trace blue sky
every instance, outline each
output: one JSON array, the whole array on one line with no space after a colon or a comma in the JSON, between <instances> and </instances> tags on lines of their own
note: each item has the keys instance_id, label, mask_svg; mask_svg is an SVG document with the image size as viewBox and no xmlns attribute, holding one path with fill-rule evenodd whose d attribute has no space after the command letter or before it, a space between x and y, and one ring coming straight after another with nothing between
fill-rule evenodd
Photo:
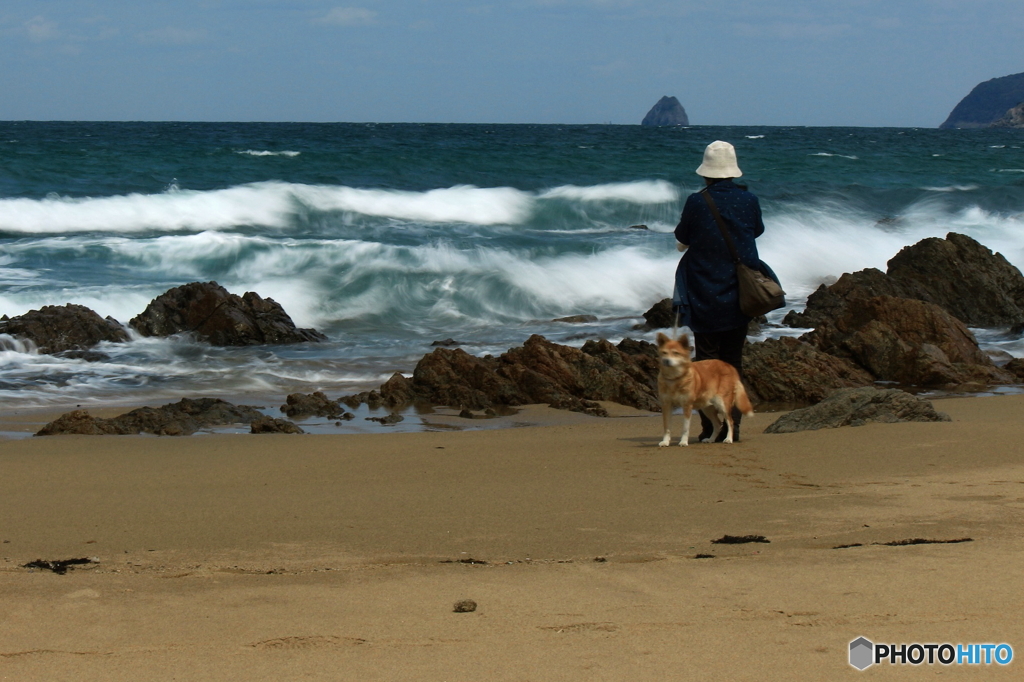
<instances>
[{"instance_id":1,"label":"blue sky","mask_svg":"<svg viewBox=\"0 0 1024 682\"><path fill-rule=\"evenodd\" d=\"M1020 0L793 0L716 2L680 0L515 0L491 3L471 0L46 0L4 0L0 5L0 119L133 120L494 122L499 123L637 123L662 95L677 95L695 125L771 125L936 126L979 81L1024 71L1024 3Z\"/></svg>"}]
</instances>

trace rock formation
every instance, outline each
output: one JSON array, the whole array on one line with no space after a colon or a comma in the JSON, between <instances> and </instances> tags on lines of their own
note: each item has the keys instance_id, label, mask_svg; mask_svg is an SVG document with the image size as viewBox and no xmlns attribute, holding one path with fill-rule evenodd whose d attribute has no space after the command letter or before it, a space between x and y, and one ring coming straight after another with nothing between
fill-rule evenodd
<instances>
[{"instance_id":1,"label":"rock formation","mask_svg":"<svg viewBox=\"0 0 1024 682\"><path fill-rule=\"evenodd\" d=\"M984 327L1012 326L1024 322L1024 275L1004 258L967 236L950 232L944 239L928 238L905 248L888 261L886 274L874 268L845 274L831 286L823 286L809 296L804 313L789 312L782 323L795 327L815 327L824 322L839 317L850 301L883 295L921 300L936 304L968 325Z\"/></svg>"},{"instance_id":2,"label":"rock formation","mask_svg":"<svg viewBox=\"0 0 1024 682\"><path fill-rule=\"evenodd\" d=\"M789 433L798 431L861 425L871 422L893 423L898 422L921 421L928 422L951 421L949 416L935 410L931 402L897 389L881 389L873 387L839 389L817 404L785 414L766 428L764 433Z\"/></svg>"},{"instance_id":3,"label":"rock formation","mask_svg":"<svg viewBox=\"0 0 1024 682\"><path fill-rule=\"evenodd\" d=\"M1024 321L1024 275L1000 254L996 253L967 236L950 232L945 239L927 238L903 249L887 262L887 274L902 285L911 297L935 303L968 325L983 327L1010 326Z\"/></svg>"},{"instance_id":4,"label":"rock formation","mask_svg":"<svg viewBox=\"0 0 1024 682\"><path fill-rule=\"evenodd\" d=\"M159 408L143 407L113 418L100 418L91 416L84 410L72 411L45 425L35 436L70 434L99 435L133 435L143 433L159 435L189 435L206 427L242 423L249 424L265 416L255 408L248 406L236 406L223 400L211 398L190 399L184 398L177 403L165 405Z\"/></svg>"},{"instance_id":5,"label":"rock formation","mask_svg":"<svg viewBox=\"0 0 1024 682\"><path fill-rule=\"evenodd\" d=\"M875 379L872 375L849 360L834 356L821 351L812 345L791 337L768 339L759 343L749 343L744 347L743 360L744 378L751 398L755 403L761 401L804 404L816 403L836 389L871 385Z\"/></svg>"},{"instance_id":6,"label":"rock formation","mask_svg":"<svg viewBox=\"0 0 1024 682\"><path fill-rule=\"evenodd\" d=\"M279 433L290 434L302 434L306 432L291 421L267 416L262 416L250 423L250 433L255 434Z\"/></svg>"},{"instance_id":7,"label":"rock formation","mask_svg":"<svg viewBox=\"0 0 1024 682\"><path fill-rule=\"evenodd\" d=\"M918 386L949 387L969 383L1012 383L1013 377L994 366L991 361L979 348L973 335L964 324L936 305L918 300L885 296L852 299L836 319L822 324L802 338L826 353L848 359L867 370L877 379Z\"/></svg>"},{"instance_id":8,"label":"rock formation","mask_svg":"<svg viewBox=\"0 0 1024 682\"><path fill-rule=\"evenodd\" d=\"M371 400L393 407L415 401L472 410L539 403L545 403L557 408L604 416L608 413L594 401L609 401L658 412L656 393L657 358L650 343L626 340L617 347L606 341L590 341L581 349L552 343L535 334L521 347L511 349L497 358L490 356L478 358L460 349L437 348L422 358L414 370L412 379L396 374L376 392L341 399L351 406L355 400L370 404Z\"/></svg>"},{"instance_id":9,"label":"rock formation","mask_svg":"<svg viewBox=\"0 0 1024 682\"><path fill-rule=\"evenodd\" d=\"M331 419L352 419L353 415L347 412L342 408L340 400L330 400L323 392L315 392L311 394L294 393L287 396L285 405L280 408L288 417L301 419L312 416L325 417Z\"/></svg>"},{"instance_id":10,"label":"rock formation","mask_svg":"<svg viewBox=\"0 0 1024 682\"><path fill-rule=\"evenodd\" d=\"M989 80L978 85L956 105L940 128L972 128L987 127L1005 116L1009 110L1024 102L1024 72Z\"/></svg>"},{"instance_id":11,"label":"rock formation","mask_svg":"<svg viewBox=\"0 0 1024 682\"><path fill-rule=\"evenodd\" d=\"M646 126L673 126L677 125L686 126L690 124L685 110L676 97L663 96L651 109L644 118L641 125Z\"/></svg>"},{"instance_id":12,"label":"rock formation","mask_svg":"<svg viewBox=\"0 0 1024 682\"><path fill-rule=\"evenodd\" d=\"M247 292L241 297L230 293L215 282L200 283L196 282L171 289L152 301L144 312L132 319L129 324L144 336L168 336L180 333L192 333L200 340L219 346L242 346L264 344L281 344L324 341L327 337L312 329L299 329L279 304L270 298L264 299L254 292Z\"/></svg>"},{"instance_id":13,"label":"rock formation","mask_svg":"<svg viewBox=\"0 0 1024 682\"><path fill-rule=\"evenodd\" d=\"M87 350L102 341L124 342L129 340L128 332L114 319L101 317L89 308L69 303L64 306L45 306L16 317L0 319L0 333L5 333L17 338L31 340L41 353L50 354Z\"/></svg>"},{"instance_id":14,"label":"rock formation","mask_svg":"<svg viewBox=\"0 0 1024 682\"><path fill-rule=\"evenodd\" d=\"M656 303L647 311L643 315L648 329L654 329L669 328L673 326L675 321L671 298L665 298Z\"/></svg>"},{"instance_id":15,"label":"rock formation","mask_svg":"<svg viewBox=\"0 0 1024 682\"><path fill-rule=\"evenodd\" d=\"M990 127L997 128L1024 128L1024 101L1008 110L1004 116L991 124Z\"/></svg>"}]
</instances>

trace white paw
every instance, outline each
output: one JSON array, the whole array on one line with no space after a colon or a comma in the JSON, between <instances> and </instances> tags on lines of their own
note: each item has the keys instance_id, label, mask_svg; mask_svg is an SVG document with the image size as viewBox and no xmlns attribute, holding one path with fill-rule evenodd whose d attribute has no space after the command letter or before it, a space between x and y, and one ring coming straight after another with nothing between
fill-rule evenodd
<instances>
[{"instance_id":1,"label":"white paw","mask_svg":"<svg viewBox=\"0 0 1024 682\"><path fill-rule=\"evenodd\" d=\"M728 437L723 440L724 443L733 443L733 441L731 437Z\"/></svg>"},{"instance_id":2,"label":"white paw","mask_svg":"<svg viewBox=\"0 0 1024 682\"><path fill-rule=\"evenodd\" d=\"M711 443L714 441L710 438L706 438L701 440L702 443Z\"/></svg>"},{"instance_id":3,"label":"white paw","mask_svg":"<svg viewBox=\"0 0 1024 682\"><path fill-rule=\"evenodd\" d=\"M668 447L670 444L670 440L666 439L659 442L659 447Z\"/></svg>"},{"instance_id":4,"label":"white paw","mask_svg":"<svg viewBox=\"0 0 1024 682\"><path fill-rule=\"evenodd\" d=\"M687 447L688 445L688 439L681 439L679 442L679 446L683 447Z\"/></svg>"}]
</instances>

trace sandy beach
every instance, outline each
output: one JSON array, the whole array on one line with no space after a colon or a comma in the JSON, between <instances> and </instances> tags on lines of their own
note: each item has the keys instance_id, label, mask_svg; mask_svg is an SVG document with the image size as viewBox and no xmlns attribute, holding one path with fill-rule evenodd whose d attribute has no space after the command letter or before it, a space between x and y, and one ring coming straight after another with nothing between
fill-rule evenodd
<instances>
[{"instance_id":1,"label":"sandy beach","mask_svg":"<svg viewBox=\"0 0 1024 682\"><path fill-rule=\"evenodd\" d=\"M946 676L1018 680L1021 665L877 665L861 673L848 664L848 644L860 635L879 643L1007 643L1024 654L1024 570L1024 395L936 400L953 422L886 424L779 435L760 433L779 414L759 414L744 422L742 444L659 448L660 416L618 409L619 417L602 419L529 408L519 420L544 425L477 431L301 436L201 435L188 437L66 436L0 440L0 680L561 680L817 680ZM23 564L73 558L91 559L62 575ZM768 543L714 544L722 536L763 535ZM916 538L970 542L894 546L881 544ZM455 613L456 601L475 600L476 611Z\"/></svg>"}]
</instances>

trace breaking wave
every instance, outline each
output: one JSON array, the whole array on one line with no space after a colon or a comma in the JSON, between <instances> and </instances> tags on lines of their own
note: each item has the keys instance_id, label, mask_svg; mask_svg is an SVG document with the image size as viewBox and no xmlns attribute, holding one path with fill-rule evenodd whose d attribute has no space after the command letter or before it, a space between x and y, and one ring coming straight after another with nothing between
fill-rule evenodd
<instances>
[{"instance_id":1,"label":"breaking wave","mask_svg":"<svg viewBox=\"0 0 1024 682\"><path fill-rule=\"evenodd\" d=\"M559 202L583 210L592 205L615 203L636 206L677 203L680 192L665 181L644 181L583 187L566 186L535 193L508 187L486 188L465 185L420 192L302 184L268 181L209 191L184 190L173 186L161 194L130 194L121 196L76 198L52 195L42 199L12 198L0 200L0 232L27 234L54 234L80 232L119 232L123 233L225 230L243 227L259 227L283 230L295 225L311 213L333 213L436 224L455 223L474 225L520 225L550 204Z\"/></svg>"}]
</instances>

